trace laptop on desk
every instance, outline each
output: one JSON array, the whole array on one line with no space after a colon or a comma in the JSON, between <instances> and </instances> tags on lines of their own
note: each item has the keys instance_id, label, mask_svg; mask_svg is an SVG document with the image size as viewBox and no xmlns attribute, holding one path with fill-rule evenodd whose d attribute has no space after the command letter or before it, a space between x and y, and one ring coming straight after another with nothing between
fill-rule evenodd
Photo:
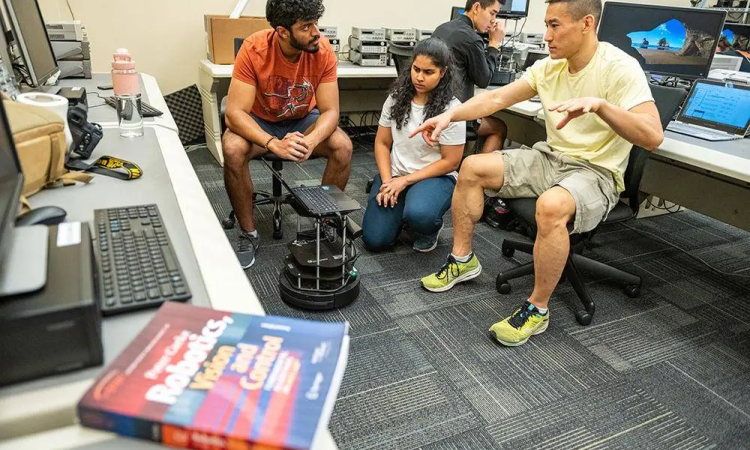
<instances>
[{"instance_id":1,"label":"laptop on desk","mask_svg":"<svg viewBox=\"0 0 750 450\"><path fill-rule=\"evenodd\" d=\"M274 169L265 158L260 158L263 162L273 174L302 206L307 210L310 215L319 217L338 213L347 214L358 210L361 208L358 202L347 195L336 186L306 186L294 187L289 186L280 173Z\"/></svg>"},{"instance_id":2,"label":"laptop on desk","mask_svg":"<svg viewBox=\"0 0 750 450\"><path fill-rule=\"evenodd\" d=\"M743 139L750 128L750 86L728 82L708 80L697 80L694 84L682 109L677 118L667 126L667 130L710 141L724 141Z\"/></svg>"}]
</instances>

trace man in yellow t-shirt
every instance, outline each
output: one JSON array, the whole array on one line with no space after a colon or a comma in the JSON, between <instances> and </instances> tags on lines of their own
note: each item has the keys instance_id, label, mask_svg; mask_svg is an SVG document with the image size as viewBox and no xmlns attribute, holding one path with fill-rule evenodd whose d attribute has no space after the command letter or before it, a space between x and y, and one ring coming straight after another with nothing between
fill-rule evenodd
<instances>
[{"instance_id":1,"label":"man in yellow t-shirt","mask_svg":"<svg viewBox=\"0 0 750 450\"><path fill-rule=\"evenodd\" d=\"M482 216L484 192L504 198L538 197L536 205L537 238L534 245L535 285L530 298L509 317L493 325L490 330L501 344L513 346L523 344L533 335L545 331L549 323L548 302L564 268L569 251L569 234L590 231L605 218L618 201L618 194L624 189L623 176L632 144L651 150L656 149L663 139L661 123L645 75L636 60L608 43L598 41L595 30L602 11L601 0L547 0L545 39L551 56L534 64L523 78L501 88L475 97L458 107L425 122L412 136L419 134L429 143L435 142L451 122L471 120L486 116L539 94L545 112L547 141L519 149L467 157L462 166L452 200L454 239L452 253L439 271L422 279L422 286L429 291L441 292L481 274L481 265L472 251L471 243L475 224Z\"/></svg>"}]
</instances>

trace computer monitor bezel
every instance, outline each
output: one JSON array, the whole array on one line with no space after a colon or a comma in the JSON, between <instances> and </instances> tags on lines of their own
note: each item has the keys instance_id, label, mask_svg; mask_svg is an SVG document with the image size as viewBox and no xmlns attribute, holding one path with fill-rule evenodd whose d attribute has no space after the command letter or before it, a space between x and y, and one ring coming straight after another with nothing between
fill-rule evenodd
<instances>
[{"instance_id":1,"label":"computer monitor bezel","mask_svg":"<svg viewBox=\"0 0 750 450\"><path fill-rule=\"evenodd\" d=\"M24 179L7 116L4 106L0 101L0 126L6 130L8 141L10 144L16 171L15 175L11 175L4 179L0 173L0 190L7 186L9 191L10 199L8 207L5 211L0 211L0 266L4 263L8 251L10 247L10 242L13 236L13 230L15 223L15 219L19 211L20 196L22 195Z\"/></svg>"},{"instance_id":2,"label":"computer monitor bezel","mask_svg":"<svg viewBox=\"0 0 750 450\"><path fill-rule=\"evenodd\" d=\"M463 15L465 11L465 7L455 6L453 6L451 10L451 16L450 20L454 20L458 18L462 15Z\"/></svg>"},{"instance_id":3,"label":"computer monitor bezel","mask_svg":"<svg viewBox=\"0 0 750 450\"><path fill-rule=\"evenodd\" d=\"M528 16L528 11L530 3L530 0L526 0L526 8L524 14L518 13L506 13L508 14L502 12L497 14L496 18L501 19L516 19L523 18ZM451 16L450 20L454 20L459 17L465 13L465 7L453 6L451 10ZM504 5L502 0L500 0L501 7ZM504 0L512 2L512 0Z\"/></svg>"},{"instance_id":4,"label":"computer monitor bezel","mask_svg":"<svg viewBox=\"0 0 750 450\"><path fill-rule=\"evenodd\" d=\"M60 74L59 66L54 57L54 53L46 28L44 20L39 4L37 0L33 0L36 7L37 13L46 37L50 53L54 62L54 67L46 73L38 74L36 68L32 62L31 55L27 46L26 39L21 30L17 15L13 4L13 0L4 0L6 11L9 17L13 30L13 34L23 58L30 77L33 87L40 87L46 84L48 80Z\"/></svg>"},{"instance_id":5,"label":"computer monitor bezel","mask_svg":"<svg viewBox=\"0 0 750 450\"><path fill-rule=\"evenodd\" d=\"M620 7L646 9L667 10L678 10L692 13L696 13L710 15L722 15L722 24L716 37L714 47L709 54L704 75L690 75L673 72L660 71L643 68L643 70L651 74L669 76L675 77L686 80L694 80L707 77L710 69L721 34L724 28L727 12L716 8L701 8L679 7L643 4L627 3L623 2L607 1L604 5L600 21L598 25L597 35L601 41L602 26L605 22L606 12L614 7Z\"/></svg>"},{"instance_id":6,"label":"computer monitor bezel","mask_svg":"<svg viewBox=\"0 0 750 450\"><path fill-rule=\"evenodd\" d=\"M514 0L505 0L505 3L501 0L501 11L497 14L496 18L509 19L517 19L524 18L528 16L528 12L531 0L525 0L525 9L523 13L511 11L502 11L502 7L506 3L510 2L511 6L512 6Z\"/></svg>"},{"instance_id":7,"label":"computer monitor bezel","mask_svg":"<svg viewBox=\"0 0 750 450\"><path fill-rule=\"evenodd\" d=\"M750 125L750 117L747 121L744 128L732 127L715 122L706 120L695 119L686 115L690 100L698 86L704 84L726 87L727 85L744 90L750 91L750 86L739 83L735 83L704 79L698 79L693 85L677 118L678 121L690 124L696 125L721 131L732 134L744 134Z\"/></svg>"},{"instance_id":8,"label":"computer monitor bezel","mask_svg":"<svg viewBox=\"0 0 750 450\"><path fill-rule=\"evenodd\" d=\"M746 36L750 42L750 39L750 24L728 23L725 22L723 26L721 32L722 36L725 29L730 28L737 27L742 29L747 30L747 34L743 34L743 36ZM750 43L748 45L745 49L740 49L738 50L746 52L750 51Z\"/></svg>"}]
</instances>

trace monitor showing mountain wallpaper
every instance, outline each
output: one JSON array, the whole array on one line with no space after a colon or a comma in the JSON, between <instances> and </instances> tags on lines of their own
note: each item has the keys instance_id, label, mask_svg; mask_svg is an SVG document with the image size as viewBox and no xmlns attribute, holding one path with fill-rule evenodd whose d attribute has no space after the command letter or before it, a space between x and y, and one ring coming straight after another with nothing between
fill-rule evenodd
<instances>
[{"instance_id":1,"label":"monitor showing mountain wallpaper","mask_svg":"<svg viewBox=\"0 0 750 450\"><path fill-rule=\"evenodd\" d=\"M598 33L599 40L611 43L634 57L645 71L656 74L671 75L686 79L703 78L707 76L724 22L726 12L719 10L692 8L680 8L613 2L605 3Z\"/></svg>"},{"instance_id":2,"label":"monitor showing mountain wallpaper","mask_svg":"<svg viewBox=\"0 0 750 450\"><path fill-rule=\"evenodd\" d=\"M750 50L750 24L743 25L741 24L725 24L722 35L726 37L734 49L738 51L746 51Z\"/></svg>"}]
</instances>

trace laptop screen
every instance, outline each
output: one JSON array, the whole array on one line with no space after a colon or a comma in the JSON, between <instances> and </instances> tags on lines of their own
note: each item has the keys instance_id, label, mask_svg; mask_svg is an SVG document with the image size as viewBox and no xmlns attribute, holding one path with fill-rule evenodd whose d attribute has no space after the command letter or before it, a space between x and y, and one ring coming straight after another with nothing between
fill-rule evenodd
<instances>
[{"instance_id":1,"label":"laptop screen","mask_svg":"<svg viewBox=\"0 0 750 450\"><path fill-rule=\"evenodd\" d=\"M750 124L750 87L729 83L698 81L694 86L690 96L682 111L680 120L686 122L717 129L737 134L746 130Z\"/></svg>"}]
</instances>

